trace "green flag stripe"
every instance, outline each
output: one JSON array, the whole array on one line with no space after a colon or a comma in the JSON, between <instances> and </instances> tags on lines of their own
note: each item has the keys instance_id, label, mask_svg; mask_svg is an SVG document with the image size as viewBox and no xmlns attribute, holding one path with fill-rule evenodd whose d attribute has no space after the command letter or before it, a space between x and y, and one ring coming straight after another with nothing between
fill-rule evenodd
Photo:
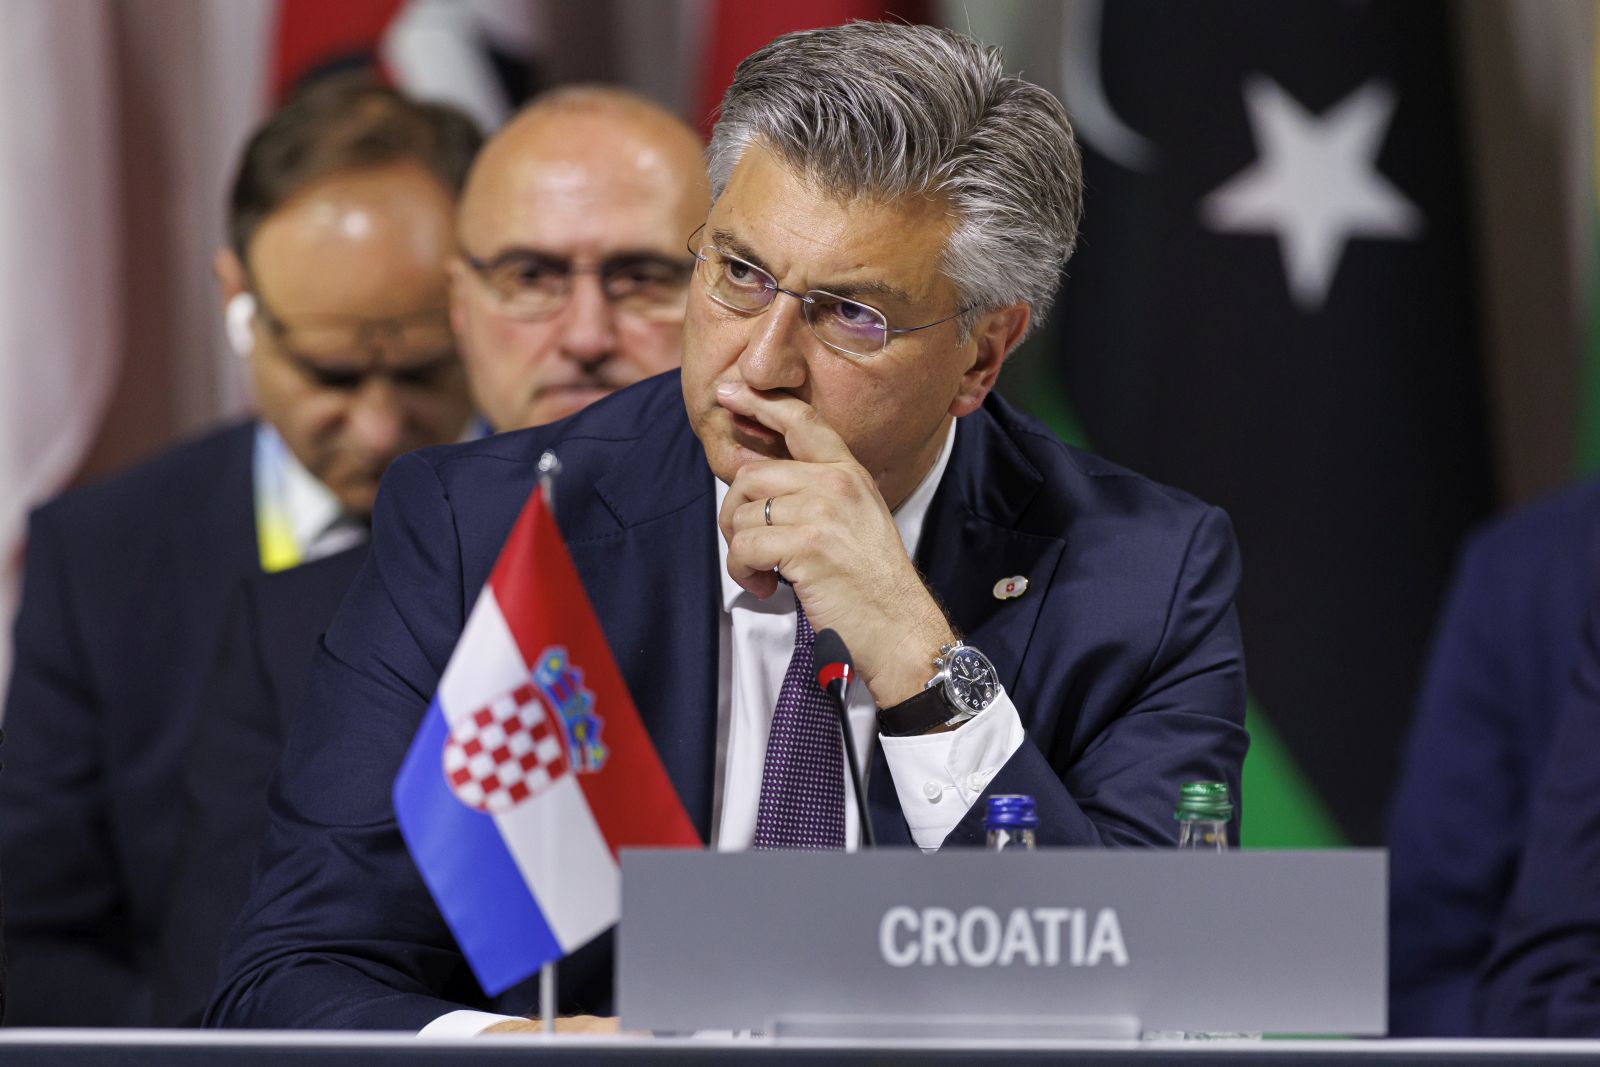
<instances>
[{"instance_id":1,"label":"green flag stripe","mask_svg":"<svg viewBox=\"0 0 1600 1067\"><path fill-rule=\"evenodd\" d=\"M1586 475L1600 471L1600 221L1591 202L1590 288L1587 315L1587 335L1579 371L1579 396L1574 428L1575 466L1577 474Z\"/></svg>"},{"instance_id":2,"label":"green flag stripe","mask_svg":"<svg viewBox=\"0 0 1600 1067\"><path fill-rule=\"evenodd\" d=\"M1036 380L1031 383L1034 387L1029 390L1029 411L1042 421L1065 443L1080 448L1088 448L1087 436L1080 420L1071 406L1056 390L1042 385Z\"/></svg>"},{"instance_id":3,"label":"green flag stripe","mask_svg":"<svg viewBox=\"0 0 1600 1067\"><path fill-rule=\"evenodd\" d=\"M1596 214L1600 205L1600 162L1591 154L1589 165L1588 201L1589 205L1590 280L1586 318L1586 338L1579 371L1579 396L1573 431L1574 461L1577 474L1584 475L1600 470L1600 217ZM1591 66L1595 79L1591 80L1593 130L1600 133L1600 79L1600 52L1600 25L1596 25L1590 43ZM1591 147L1591 153L1600 152L1600 141Z\"/></svg>"},{"instance_id":4,"label":"green flag stripe","mask_svg":"<svg viewBox=\"0 0 1600 1067\"><path fill-rule=\"evenodd\" d=\"M1343 846L1348 842L1321 799L1300 770L1269 721L1252 698L1247 705L1246 725L1252 741L1243 769L1243 802L1241 830L1244 847L1251 849L1326 848Z\"/></svg>"},{"instance_id":5,"label":"green flag stripe","mask_svg":"<svg viewBox=\"0 0 1600 1067\"><path fill-rule=\"evenodd\" d=\"M1347 841L1320 797L1301 771L1253 698L1248 702L1246 724L1252 743L1243 768L1243 812L1242 831L1245 847L1257 849L1342 847ZM1030 409L1065 442L1087 448L1087 438L1079 419L1059 390L1045 387L1035 378L1029 391Z\"/></svg>"}]
</instances>

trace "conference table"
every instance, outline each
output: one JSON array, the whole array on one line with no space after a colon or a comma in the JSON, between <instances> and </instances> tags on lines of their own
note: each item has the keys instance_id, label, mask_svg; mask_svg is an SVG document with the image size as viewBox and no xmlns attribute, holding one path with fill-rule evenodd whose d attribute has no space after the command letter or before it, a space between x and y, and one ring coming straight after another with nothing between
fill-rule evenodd
<instances>
[{"instance_id":1,"label":"conference table","mask_svg":"<svg viewBox=\"0 0 1600 1067\"><path fill-rule=\"evenodd\" d=\"M1600 1064L1600 1041L1404 1040L1360 1039L1154 1042L1120 1041L855 1041L759 1038L679 1038L512 1035L469 1039L423 1039L413 1035L316 1032L207 1032L139 1030L19 1030L0 1031L0 1064L4 1067L263 1067L268 1064L295 1067L473 1067L535 1062L541 1065L658 1064L1082 1064L1097 1067L1238 1063L1254 1067L1362 1067L1373 1065L1459 1065L1463 1067L1546 1064Z\"/></svg>"}]
</instances>

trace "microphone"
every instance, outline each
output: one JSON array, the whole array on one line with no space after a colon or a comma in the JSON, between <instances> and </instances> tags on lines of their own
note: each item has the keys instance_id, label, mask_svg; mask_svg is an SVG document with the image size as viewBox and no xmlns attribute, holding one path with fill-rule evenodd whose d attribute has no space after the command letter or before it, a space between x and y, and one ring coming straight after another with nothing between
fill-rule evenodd
<instances>
[{"instance_id":1,"label":"microphone","mask_svg":"<svg viewBox=\"0 0 1600 1067\"><path fill-rule=\"evenodd\" d=\"M853 671L850 655L842 639L832 629L825 629L815 635L814 652L817 684L833 699L840 723L846 761L854 788L859 819L861 847L876 847L867 807L863 777L857 756L846 704L846 696Z\"/></svg>"}]
</instances>

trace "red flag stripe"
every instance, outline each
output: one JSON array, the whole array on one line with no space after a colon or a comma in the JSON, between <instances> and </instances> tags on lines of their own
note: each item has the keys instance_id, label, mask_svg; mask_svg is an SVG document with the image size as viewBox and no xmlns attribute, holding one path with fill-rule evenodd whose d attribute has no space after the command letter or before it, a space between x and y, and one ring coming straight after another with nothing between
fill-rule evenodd
<instances>
[{"instance_id":1,"label":"red flag stripe","mask_svg":"<svg viewBox=\"0 0 1600 1067\"><path fill-rule=\"evenodd\" d=\"M280 0L272 75L272 99L280 105L299 80L322 64L356 55L376 58L380 41L389 24L403 5L403 0Z\"/></svg>"},{"instance_id":2,"label":"red flag stripe","mask_svg":"<svg viewBox=\"0 0 1600 1067\"><path fill-rule=\"evenodd\" d=\"M594 696L594 712L602 721L600 739L609 752L601 770L576 776L613 857L624 847L698 847L702 844L668 777L625 684L553 518L536 489L525 506L494 568L489 584L525 662L533 666L544 651L553 646L566 647L570 663L583 671L583 684Z\"/></svg>"},{"instance_id":3,"label":"red flag stripe","mask_svg":"<svg viewBox=\"0 0 1600 1067\"><path fill-rule=\"evenodd\" d=\"M854 20L879 20L887 18L909 22L927 22L926 0L809 0L787 3L755 2L748 0L715 0L709 20L710 38L706 47L700 102L703 134L709 135L717 109L740 61L783 33L835 25Z\"/></svg>"}]
</instances>

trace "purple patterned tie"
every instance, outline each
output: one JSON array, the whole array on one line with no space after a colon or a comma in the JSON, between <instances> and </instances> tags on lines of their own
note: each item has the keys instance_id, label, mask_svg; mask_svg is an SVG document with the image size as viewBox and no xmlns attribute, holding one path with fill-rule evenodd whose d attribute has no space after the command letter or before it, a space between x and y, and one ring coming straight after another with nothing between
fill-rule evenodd
<instances>
[{"instance_id":1,"label":"purple patterned tie","mask_svg":"<svg viewBox=\"0 0 1600 1067\"><path fill-rule=\"evenodd\" d=\"M797 628L795 649L781 686L770 729L759 798L754 847L760 849L842 849L845 844L845 820L842 743L838 718L830 699L816 683L813 652L814 632L804 613L797 605Z\"/></svg>"}]
</instances>

